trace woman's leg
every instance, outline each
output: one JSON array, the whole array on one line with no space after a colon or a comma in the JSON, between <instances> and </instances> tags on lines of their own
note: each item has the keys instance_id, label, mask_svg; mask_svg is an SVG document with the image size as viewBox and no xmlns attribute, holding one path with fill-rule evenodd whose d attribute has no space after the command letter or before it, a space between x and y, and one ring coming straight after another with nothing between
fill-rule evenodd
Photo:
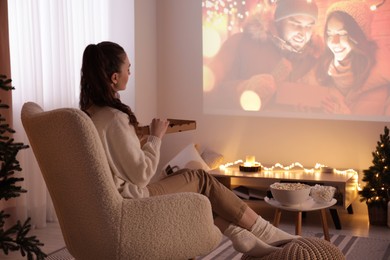
<instances>
[{"instance_id":1,"label":"woman's leg","mask_svg":"<svg viewBox=\"0 0 390 260\"><path fill-rule=\"evenodd\" d=\"M208 197L212 207L213 213L229 222L241 225L242 224L244 228L250 228L255 222L257 218L247 216L243 217L245 211L250 213L248 205L235 195L231 190L227 188L216 179L203 170L195 170L183 169L157 182L148 185L149 194L152 196L175 193L182 192L194 192L202 194Z\"/></svg>"},{"instance_id":2,"label":"woman's leg","mask_svg":"<svg viewBox=\"0 0 390 260\"><path fill-rule=\"evenodd\" d=\"M199 170L181 170L155 183L148 185L150 196L155 196L165 194L181 192L195 192L203 194L209 198L213 212L216 216L214 220L215 224L221 231L225 235L232 241L233 247L238 251L253 256L260 257L266 255L279 249L279 248L268 245L247 230L253 226L256 221L258 215L240 199L229 189L228 189L207 172Z\"/></svg>"},{"instance_id":3,"label":"woman's leg","mask_svg":"<svg viewBox=\"0 0 390 260\"><path fill-rule=\"evenodd\" d=\"M255 212L249 207L245 211L241 219L237 225L228 222L224 219L219 217L215 218L214 222L217 227L225 234L229 227L231 228L235 226L239 228L252 233L258 238L268 245L278 246L286 243L291 241L292 239L299 238L299 236L292 235L274 226Z\"/></svg>"},{"instance_id":4,"label":"woman's leg","mask_svg":"<svg viewBox=\"0 0 390 260\"><path fill-rule=\"evenodd\" d=\"M249 207L247 207L242 216L242 217L237 224L238 225L248 230L250 230L255 223L259 215L253 210Z\"/></svg>"},{"instance_id":5,"label":"woman's leg","mask_svg":"<svg viewBox=\"0 0 390 260\"><path fill-rule=\"evenodd\" d=\"M250 232L252 233L257 237L266 243L270 245L277 246L287 243L294 239L301 237L297 235L292 235L274 226L268 221L264 219L260 216L258 216L254 225L251 227Z\"/></svg>"},{"instance_id":6,"label":"woman's leg","mask_svg":"<svg viewBox=\"0 0 390 260\"><path fill-rule=\"evenodd\" d=\"M272 250L278 249L265 244L281 240L292 239L292 236L274 227L263 219L229 189L224 186L220 182L203 170L193 170L183 169L155 183L148 185L150 196L154 196L180 192L195 192L203 194L209 198L213 211L217 216L215 223L218 228L233 241L235 248L241 249L241 252L253 254L254 250L257 256L260 256L258 251L269 253ZM264 229L271 234L264 233ZM249 229L255 236L248 231Z\"/></svg>"},{"instance_id":7,"label":"woman's leg","mask_svg":"<svg viewBox=\"0 0 390 260\"><path fill-rule=\"evenodd\" d=\"M232 242L233 247L236 251L252 256L256 257L260 257L264 256L281 249L281 248L276 247L269 245L262 241L249 231L246 229L228 222L222 218L216 217L214 220L215 225L220 229L223 234L229 238Z\"/></svg>"}]
</instances>

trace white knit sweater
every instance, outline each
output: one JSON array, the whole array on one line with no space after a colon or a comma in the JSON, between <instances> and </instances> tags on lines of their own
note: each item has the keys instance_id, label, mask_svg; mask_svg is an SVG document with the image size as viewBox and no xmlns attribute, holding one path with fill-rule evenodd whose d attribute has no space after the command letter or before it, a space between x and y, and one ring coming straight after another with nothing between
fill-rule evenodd
<instances>
[{"instance_id":1,"label":"white knit sweater","mask_svg":"<svg viewBox=\"0 0 390 260\"><path fill-rule=\"evenodd\" d=\"M141 147L139 139L136 134L133 126L129 124L129 120L127 114L110 107L100 107L94 106L87 110L98 132L104 148L113 176L115 184L122 196L126 198L137 198L148 197L149 193L146 187L156 172L160 156L161 139L155 136L148 136L147 142Z\"/></svg>"}]
</instances>

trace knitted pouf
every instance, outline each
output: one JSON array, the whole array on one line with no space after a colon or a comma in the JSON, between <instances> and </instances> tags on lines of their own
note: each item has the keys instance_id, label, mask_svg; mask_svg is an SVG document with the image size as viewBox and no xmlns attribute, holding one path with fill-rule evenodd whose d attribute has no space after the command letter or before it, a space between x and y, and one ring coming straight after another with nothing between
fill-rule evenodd
<instances>
[{"instance_id":1,"label":"knitted pouf","mask_svg":"<svg viewBox=\"0 0 390 260\"><path fill-rule=\"evenodd\" d=\"M290 242L283 246L283 249L260 258L258 257L252 257L244 254L241 259L244 260L273 260L277 259L286 260L343 260L346 258L339 249L334 245L326 240L314 237L301 237Z\"/></svg>"}]
</instances>

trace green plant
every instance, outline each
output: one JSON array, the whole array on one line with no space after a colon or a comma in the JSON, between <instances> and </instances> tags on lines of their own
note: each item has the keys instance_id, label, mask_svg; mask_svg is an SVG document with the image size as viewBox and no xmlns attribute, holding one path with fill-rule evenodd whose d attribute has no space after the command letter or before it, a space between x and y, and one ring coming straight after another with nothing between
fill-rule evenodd
<instances>
[{"instance_id":1,"label":"green plant","mask_svg":"<svg viewBox=\"0 0 390 260\"><path fill-rule=\"evenodd\" d=\"M0 113L0 159L1 163L0 176L0 200L3 199L8 200L19 196L28 191L17 185L25 179L14 177L15 173L22 170L19 161L15 158L20 150L29 148L29 146L19 142L15 142L12 136L15 132L6 122L6 120ZM11 216L1 209L0 214L0 249L8 256L9 251L19 251L23 257L27 256L28 259L42 259L46 258L46 254L41 251L40 246L44 245L34 236L29 236L29 231L31 230L30 217L23 223L19 221L15 224L8 228L5 228L6 219ZM0 75L0 87L2 90L9 91L15 89L11 84L11 79L7 79L5 75ZM10 107L0 100L0 109L7 109Z\"/></svg>"},{"instance_id":2,"label":"green plant","mask_svg":"<svg viewBox=\"0 0 390 260\"><path fill-rule=\"evenodd\" d=\"M368 204L386 205L389 200L388 190L390 189L390 144L389 129L385 125L384 133L380 135L380 139L377 143L376 151L372 152L373 158L372 163L374 164L367 169L363 171L364 175L362 179L366 183L362 190L358 191L361 197L360 201L364 201Z\"/></svg>"}]
</instances>

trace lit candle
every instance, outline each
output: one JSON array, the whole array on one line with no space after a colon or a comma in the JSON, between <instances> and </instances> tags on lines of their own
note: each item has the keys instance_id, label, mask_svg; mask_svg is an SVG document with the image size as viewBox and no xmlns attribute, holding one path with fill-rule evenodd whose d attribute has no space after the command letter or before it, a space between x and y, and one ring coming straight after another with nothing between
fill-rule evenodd
<instances>
[{"instance_id":1,"label":"lit candle","mask_svg":"<svg viewBox=\"0 0 390 260\"><path fill-rule=\"evenodd\" d=\"M245 164L249 166L254 165L255 163L255 156L251 155L252 156L246 156L246 162Z\"/></svg>"},{"instance_id":2,"label":"lit candle","mask_svg":"<svg viewBox=\"0 0 390 260\"><path fill-rule=\"evenodd\" d=\"M244 163L240 165L239 164L240 171L249 172L256 172L260 170L260 164L255 161L255 156L251 155L252 156L246 156L246 159Z\"/></svg>"}]
</instances>

